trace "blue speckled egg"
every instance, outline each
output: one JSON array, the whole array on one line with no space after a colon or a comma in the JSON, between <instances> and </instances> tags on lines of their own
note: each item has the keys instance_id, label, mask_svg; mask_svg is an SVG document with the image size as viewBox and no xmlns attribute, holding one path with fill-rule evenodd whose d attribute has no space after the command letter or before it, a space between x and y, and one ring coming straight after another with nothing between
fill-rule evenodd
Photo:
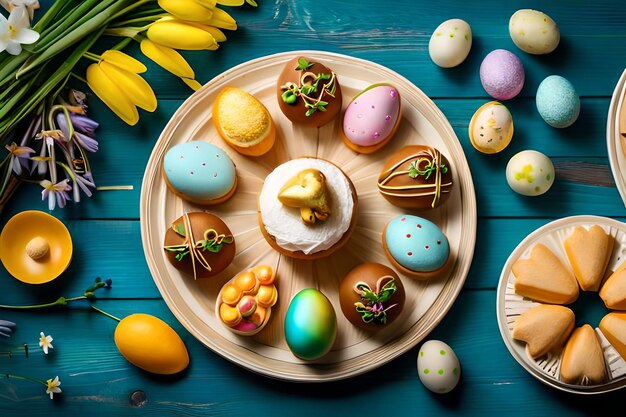
<instances>
[{"instance_id":1,"label":"blue speckled egg","mask_svg":"<svg viewBox=\"0 0 626 417\"><path fill-rule=\"evenodd\" d=\"M386 227L384 235L386 249L397 263L408 270L418 272L429 272L437 270L445 265L450 253L449 243L447 238L437 225L426 219L411 215L399 215L390 221Z\"/></svg>"},{"instance_id":2,"label":"blue speckled egg","mask_svg":"<svg viewBox=\"0 0 626 417\"><path fill-rule=\"evenodd\" d=\"M314 360L320 358L329 352L335 341L337 329L336 314L330 301L318 290L311 288L306 288L296 294L290 303L285 318L284 327L286 342L294 355L305 360Z\"/></svg>"},{"instance_id":3,"label":"blue speckled egg","mask_svg":"<svg viewBox=\"0 0 626 417\"><path fill-rule=\"evenodd\" d=\"M168 184L173 192L185 199L199 203L209 203L213 200L221 199L232 191L236 184L236 176L235 165L228 155L220 148L212 144L199 141L193 141L176 145L167 151L164 157L163 164L164 174Z\"/></svg>"},{"instance_id":4,"label":"blue speckled egg","mask_svg":"<svg viewBox=\"0 0 626 417\"><path fill-rule=\"evenodd\" d=\"M570 126L577 120L580 110L580 99L572 84L566 79L557 75L551 75L543 80L538 88L536 96L536 104L539 113L546 123L555 128L564 128Z\"/></svg>"}]
</instances>

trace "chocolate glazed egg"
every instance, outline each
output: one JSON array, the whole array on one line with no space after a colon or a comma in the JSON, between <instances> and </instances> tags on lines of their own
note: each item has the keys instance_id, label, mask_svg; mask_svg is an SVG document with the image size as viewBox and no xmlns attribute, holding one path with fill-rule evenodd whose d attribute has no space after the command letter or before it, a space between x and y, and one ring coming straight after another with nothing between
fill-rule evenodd
<instances>
[{"instance_id":1,"label":"chocolate glazed egg","mask_svg":"<svg viewBox=\"0 0 626 417\"><path fill-rule=\"evenodd\" d=\"M185 213L173 222L165 233L164 248L168 261L179 270L196 278L204 278L213 276L218 274L227 268L233 260L236 253L236 248L234 238L228 226L217 216L206 212Z\"/></svg>"},{"instance_id":2,"label":"chocolate glazed egg","mask_svg":"<svg viewBox=\"0 0 626 417\"><path fill-rule=\"evenodd\" d=\"M376 330L381 329L395 320L401 314L405 301L405 290L396 272L387 266L376 263L363 263L352 269L345 277L341 283L339 289L340 304L343 313L352 324L367 330Z\"/></svg>"},{"instance_id":3,"label":"chocolate glazed egg","mask_svg":"<svg viewBox=\"0 0 626 417\"><path fill-rule=\"evenodd\" d=\"M408 209L423 210L435 208L444 203L449 197L452 187L452 176L451 167L446 157L434 148L421 145L410 145L402 148L390 157L386 162L378 179L378 188L383 197L395 206Z\"/></svg>"},{"instance_id":4,"label":"chocolate glazed egg","mask_svg":"<svg viewBox=\"0 0 626 417\"><path fill-rule=\"evenodd\" d=\"M287 62L278 79L277 86L277 99L282 112L292 123L301 124L313 127L320 127L334 119L340 111L342 106L342 98L341 89L336 75L333 71L322 64L301 56L298 56Z\"/></svg>"}]
</instances>

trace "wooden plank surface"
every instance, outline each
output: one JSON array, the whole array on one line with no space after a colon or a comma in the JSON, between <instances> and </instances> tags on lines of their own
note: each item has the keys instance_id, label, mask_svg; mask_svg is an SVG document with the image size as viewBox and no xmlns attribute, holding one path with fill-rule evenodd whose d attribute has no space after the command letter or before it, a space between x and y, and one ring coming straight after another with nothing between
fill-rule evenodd
<instances>
[{"instance_id":1,"label":"wooden plank surface","mask_svg":"<svg viewBox=\"0 0 626 417\"><path fill-rule=\"evenodd\" d=\"M452 124L469 161L477 197L479 219L475 257L463 291L447 316L429 337L446 341L455 349L463 365L460 385L450 395L438 396L426 391L416 376L416 348L371 373L347 380L324 384L295 384L267 379L240 368L203 347L174 318L154 285L143 257L138 214L141 181L152 147L169 118L191 92L177 79L144 59L149 68L147 78L159 96L159 106L154 114L143 113L140 125L129 129L95 99L90 103L91 113L102 124L99 135L101 149L91 160L98 185L133 185L134 190L101 192L78 205L52 212L67 224L75 242L75 255L69 270L55 282L36 287L21 284L0 269L0 304L27 304L51 301L59 296L79 296L96 276L114 279L113 289L99 291L96 305L120 317L140 311L162 317L179 332L191 354L190 369L175 377L155 377L132 366L119 355L113 341L115 322L90 310L86 301L46 312L0 311L0 318L18 322L18 330L10 340L0 339L0 356L0 417L86 415L102 416L299 415L450 415L571 416L600 414L600 408L620 411L624 391L593 397L564 394L535 380L511 357L497 329L495 292L501 269L511 251L530 232L554 219L577 214L595 214L626 220L626 209L615 189L608 166L605 132L606 117L613 88L626 64L626 8L621 0L569 1L443 0L435 3L418 0L393 1L259 0L260 8L229 9L241 26L217 52L186 52L202 83L245 60L287 50L316 49L342 53L377 62L399 72L432 97ZM496 48L510 49L523 61L528 79L520 97L506 103L515 118L515 136L509 148L497 155L480 155L470 144L466 130L473 112L489 99L479 83L478 68L485 54ZM549 14L560 25L562 40L558 49L548 56L530 56L515 48L508 34L508 18L519 8L536 8ZM558 171L553 189L543 197L525 198L512 193L503 174L509 158L522 149L537 149L551 157ZM541 79L553 73L565 76L573 83L582 99L581 117L571 128L559 130L546 125L536 112L534 96ZM471 24L475 40L468 60L456 69L442 70L429 60L427 47L430 34L439 23L453 17L463 18ZM0 216L1 226L14 214L26 209L44 209L37 186L25 186ZM1 377L6 372L46 379L59 374L64 394L50 402L42 386ZM594 321L605 312L603 306L587 298L576 306L578 320ZM46 357L37 346L40 330L53 335L55 349ZM129 396L139 389L148 398L144 405L133 405ZM24 357L23 343L30 345L30 357Z\"/></svg>"}]
</instances>

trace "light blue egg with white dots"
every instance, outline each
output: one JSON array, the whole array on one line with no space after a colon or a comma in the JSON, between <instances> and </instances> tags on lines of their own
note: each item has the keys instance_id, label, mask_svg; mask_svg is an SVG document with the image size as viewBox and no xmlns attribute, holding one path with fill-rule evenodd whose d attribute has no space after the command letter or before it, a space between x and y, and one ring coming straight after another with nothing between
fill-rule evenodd
<instances>
[{"instance_id":1,"label":"light blue egg with white dots","mask_svg":"<svg viewBox=\"0 0 626 417\"><path fill-rule=\"evenodd\" d=\"M426 388L433 392L442 394L449 392L456 387L459 381L461 373L460 363L457 356L450 346L441 341L435 340L431 340L424 343L420 348L418 353L417 364L418 374L419 378Z\"/></svg>"},{"instance_id":2,"label":"light blue egg with white dots","mask_svg":"<svg viewBox=\"0 0 626 417\"><path fill-rule=\"evenodd\" d=\"M557 75L551 75L543 80L538 88L536 96L536 105L539 113L546 123L555 128L564 128L573 124L578 118L580 111L580 99L573 85L566 79Z\"/></svg>"}]
</instances>

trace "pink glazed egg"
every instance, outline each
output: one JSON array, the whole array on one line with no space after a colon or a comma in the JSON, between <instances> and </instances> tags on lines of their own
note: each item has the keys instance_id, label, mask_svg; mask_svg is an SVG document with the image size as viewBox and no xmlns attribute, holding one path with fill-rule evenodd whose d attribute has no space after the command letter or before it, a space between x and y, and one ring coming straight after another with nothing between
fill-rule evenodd
<instances>
[{"instance_id":1,"label":"pink glazed egg","mask_svg":"<svg viewBox=\"0 0 626 417\"><path fill-rule=\"evenodd\" d=\"M490 52L484 59L480 67L480 76L481 82L486 92L492 97L499 100L507 100L516 97L522 89L525 79L525 73L522 63L516 55L506 50L500 49Z\"/></svg>"},{"instance_id":2,"label":"pink glazed egg","mask_svg":"<svg viewBox=\"0 0 626 417\"><path fill-rule=\"evenodd\" d=\"M366 154L374 152L386 144L393 136L399 124L401 113L401 101L399 91L390 84L374 84L357 94L348 105L343 116L343 127L340 135L347 146L357 152Z\"/></svg>"}]
</instances>

